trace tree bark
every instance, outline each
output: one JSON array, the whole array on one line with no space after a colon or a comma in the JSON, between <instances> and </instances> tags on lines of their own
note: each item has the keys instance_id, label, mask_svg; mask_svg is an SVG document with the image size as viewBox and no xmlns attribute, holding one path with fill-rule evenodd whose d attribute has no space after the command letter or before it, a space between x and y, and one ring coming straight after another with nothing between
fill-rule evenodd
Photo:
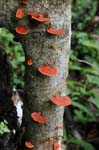
<instances>
[{"instance_id":1,"label":"tree bark","mask_svg":"<svg viewBox=\"0 0 99 150\"><path fill-rule=\"evenodd\" d=\"M0 26L5 27L15 34L16 38L21 42L24 49L26 61L25 64L25 89L24 112L24 117L23 119L26 125L25 138L26 141L31 141L34 146L34 150L53 150L53 144L56 142L60 142L63 136L63 130L54 128L58 125L63 125L63 119L64 107L58 107L52 103L48 100L56 93L60 93L60 95L64 95L66 92L66 87L65 83L68 72L68 63L70 46L71 26L70 20L71 20L70 4L70 0L45 0L47 1L41 0L28 0L26 5L23 6L26 12L26 16L22 19L18 19L15 17L16 9L21 5L19 0L14 1L14 0L5 0L0 3ZM59 74L54 77L50 77L44 76L38 72L38 67L43 65L49 65L58 68ZM36 13L43 13L46 17L52 18L52 22L48 23L39 23L35 21L31 20L28 14L31 10ZM47 123L43 125L32 120L31 115L32 112L41 112L48 118ZM27 35L18 35L15 31L15 27L21 24L25 25L30 31ZM47 33L46 31L49 26L56 29L62 29L66 32L62 35L55 36ZM32 67L26 64L27 60L32 57L33 63Z\"/></svg>"}]
</instances>

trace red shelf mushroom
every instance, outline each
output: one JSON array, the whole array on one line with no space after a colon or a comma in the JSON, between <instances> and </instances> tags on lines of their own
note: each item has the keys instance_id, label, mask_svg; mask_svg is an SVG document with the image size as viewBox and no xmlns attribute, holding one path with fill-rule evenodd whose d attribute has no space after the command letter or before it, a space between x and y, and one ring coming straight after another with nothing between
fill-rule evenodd
<instances>
[{"instance_id":1,"label":"red shelf mushroom","mask_svg":"<svg viewBox=\"0 0 99 150\"><path fill-rule=\"evenodd\" d=\"M33 112L31 115L32 119L37 122L43 124L47 122L47 117L44 116L40 113L42 112Z\"/></svg>"},{"instance_id":2,"label":"red shelf mushroom","mask_svg":"<svg viewBox=\"0 0 99 150\"><path fill-rule=\"evenodd\" d=\"M26 147L29 148L33 148L34 146L30 141L26 141L25 144Z\"/></svg>"},{"instance_id":3,"label":"red shelf mushroom","mask_svg":"<svg viewBox=\"0 0 99 150\"><path fill-rule=\"evenodd\" d=\"M28 59L27 62L28 65L32 65L33 63L32 59Z\"/></svg>"},{"instance_id":4,"label":"red shelf mushroom","mask_svg":"<svg viewBox=\"0 0 99 150\"><path fill-rule=\"evenodd\" d=\"M18 34L23 34L24 35L28 33L29 31L24 25L20 25L15 28L15 29Z\"/></svg>"},{"instance_id":5,"label":"red shelf mushroom","mask_svg":"<svg viewBox=\"0 0 99 150\"><path fill-rule=\"evenodd\" d=\"M38 14L31 12L30 13L31 18L39 22L51 22L53 20L50 18L44 17L44 15L40 13L36 13Z\"/></svg>"},{"instance_id":6,"label":"red shelf mushroom","mask_svg":"<svg viewBox=\"0 0 99 150\"><path fill-rule=\"evenodd\" d=\"M57 94L54 95L54 96L50 98L51 101L58 106L69 106L71 103L71 98L68 96L61 96Z\"/></svg>"},{"instance_id":7,"label":"red shelf mushroom","mask_svg":"<svg viewBox=\"0 0 99 150\"><path fill-rule=\"evenodd\" d=\"M43 65L45 66L40 66L38 69L41 74L51 77L56 76L58 74L58 70L55 68L49 66L47 65Z\"/></svg>"},{"instance_id":8,"label":"red shelf mushroom","mask_svg":"<svg viewBox=\"0 0 99 150\"><path fill-rule=\"evenodd\" d=\"M47 29L47 32L54 35L59 35L64 34L64 30L57 30L50 27L50 28Z\"/></svg>"},{"instance_id":9,"label":"red shelf mushroom","mask_svg":"<svg viewBox=\"0 0 99 150\"><path fill-rule=\"evenodd\" d=\"M54 150L59 150L60 146L60 144L58 143L54 143Z\"/></svg>"},{"instance_id":10,"label":"red shelf mushroom","mask_svg":"<svg viewBox=\"0 0 99 150\"><path fill-rule=\"evenodd\" d=\"M16 12L16 18L19 18L20 19L24 17L25 16L25 12L23 8L18 8Z\"/></svg>"},{"instance_id":11,"label":"red shelf mushroom","mask_svg":"<svg viewBox=\"0 0 99 150\"><path fill-rule=\"evenodd\" d=\"M63 126L62 125L58 125L57 124L56 129L63 129Z\"/></svg>"}]
</instances>

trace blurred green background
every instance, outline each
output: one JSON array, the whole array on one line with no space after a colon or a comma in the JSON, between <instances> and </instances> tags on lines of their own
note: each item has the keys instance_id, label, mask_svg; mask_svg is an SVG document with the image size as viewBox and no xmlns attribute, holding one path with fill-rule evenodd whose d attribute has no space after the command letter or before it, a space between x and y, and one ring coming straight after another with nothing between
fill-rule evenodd
<instances>
[{"instance_id":1,"label":"blurred green background","mask_svg":"<svg viewBox=\"0 0 99 150\"><path fill-rule=\"evenodd\" d=\"M14 39L14 35L10 33L7 29L1 28L0 29L0 42L4 47L5 48L10 62L12 66L13 72L13 84L15 88L23 88L24 84L24 63L25 59L24 56L24 52L22 46L19 42L15 42Z\"/></svg>"},{"instance_id":2,"label":"blurred green background","mask_svg":"<svg viewBox=\"0 0 99 150\"><path fill-rule=\"evenodd\" d=\"M75 118L78 121L85 123L89 121L95 121L97 117L99 117L99 67L99 21L95 23L95 17L99 15L99 0L93 0L95 1L89 0L84 1L82 0L72 0L72 43L70 55L69 70L69 77L67 83L68 90L68 94L72 97L73 101L73 107L74 105L77 109L74 110ZM89 103L93 103L97 108L97 112L93 111L90 110L91 104Z\"/></svg>"}]
</instances>

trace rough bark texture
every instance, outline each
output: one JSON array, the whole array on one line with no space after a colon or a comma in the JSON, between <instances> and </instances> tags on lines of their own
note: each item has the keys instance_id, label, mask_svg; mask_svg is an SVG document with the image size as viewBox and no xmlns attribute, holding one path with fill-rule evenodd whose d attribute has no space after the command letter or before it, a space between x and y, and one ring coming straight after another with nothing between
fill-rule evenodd
<instances>
[{"instance_id":1,"label":"rough bark texture","mask_svg":"<svg viewBox=\"0 0 99 150\"><path fill-rule=\"evenodd\" d=\"M56 125L63 125L63 117L64 107L58 107L51 103L49 99L58 91L62 96L66 91L65 82L68 72L68 63L70 44L70 33L71 35L70 29L71 25L70 24L70 0L27 0L27 4L24 8L27 14L31 11L36 12L36 13L40 12L53 19L52 23L38 23L30 19L29 15L22 19L16 19L15 16L16 9L20 6L20 0L4 0L0 2L0 26L5 27L14 33L17 39L22 43L25 53L26 61L29 57L33 59L33 65L29 67L26 63L25 76L25 91L26 97L24 103L24 120L26 127L25 140L32 141L34 145L34 150L53 150L53 142L60 142L60 140L63 136L63 131L59 129L55 129ZM49 77L41 75L38 71L38 67L43 65L49 65L58 68L59 72L57 76L53 77ZM31 113L35 111L36 112L41 112L46 115L48 119L47 123L43 125L35 122L31 118ZM27 26L30 31L28 35L19 35L15 33L15 27L20 24L23 24ZM50 26L56 29L61 29L65 30L65 34L56 36L48 34L46 31Z\"/></svg>"}]
</instances>

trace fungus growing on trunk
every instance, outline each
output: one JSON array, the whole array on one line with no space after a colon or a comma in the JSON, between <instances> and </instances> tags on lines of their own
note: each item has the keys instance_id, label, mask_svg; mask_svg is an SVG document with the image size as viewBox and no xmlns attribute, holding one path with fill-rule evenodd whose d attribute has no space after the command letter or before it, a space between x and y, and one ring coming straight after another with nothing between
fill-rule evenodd
<instances>
[{"instance_id":1,"label":"fungus growing on trunk","mask_svg":"<svg viewBox=\"0 0 99 150\"><path fill-rule=\"evenodd\" d=\"M39 22L51 22L53 20L50 18L46 17L45 18L43 14L39 13L35 14L37 13L30 12L30 14L31 18Z\"/></svg>"},{"instance_id":2,"label":"fungus growing on trunk","mask_svg":"<svg viewBox=\"0 0 99 150\"><path fill-rule=\"evenodd\" d=\"M51 77L56 76L58 74L58 70L57 69L47 65L43 65L45 66L40 66L38 69L39 72L44 75Z\"/></svg>"},{"instance_id":3,"label":"fungus growing on trunk","mask_svg":"<svg viewBox=\"0 0 99 150\"><path fill-rule=\"evenodd\" d=\"M71 103L71 98L68 96L61 96L56 93L55 95L54 93L54 96L50 98L51 103L52 102L58 106L69 106Z\"/></svg>"},{"instance_id":4,"label":"fungus growing on trunk","mask_svg":"<svg viewBox=\"0 0 99 150\"><path fill-rule=\"evenodd\" d=\"M58 30L54 29L50 27L47 29L48 34L49 33L55 35L59 35L64 34L64 30L60 30L62 29Z\"/></svg>"},{"instance_id":5,"label":"fungus growing on trunk","mask_svg":"<svg viewBox=\"0 0 99 150\"><path fill-rule=\"evenodd\" d=\"M32 59L28 59L27 62L28 65L32 65L33 63Z\"/></svg>"},{"instance_id":6,"label":"fungus growing on trunk","mask_svg":"<svg viewBox=\"0 0 99 150\"><path fill-rule=\"evenodd\" d=\"M20 19L24 17L25 16L25 12L23 8L18 8L16 12L16 18L19 18Z\"/></svg>"},{"instance_id":7,"label":"fungus growing on trunk","mask_svg":"<svg viewBox=\"0 0 99 150\"><path fill-rule=\"evenodd\" d=\"M18 34L23 34L24 35L28 33L29 31L24 25L20 25L15 28L15 29Z\"/></svg>"},{"instance_id":8,"label":"fungus growing on trunk","mask_svg":"<svg viewBox=\"0 0 99 150\"><path fill-rule=\"evenodd\" d=\"M30 141L26 141L25 144L26 147L29 148L33 148L34 146Z\"/></svg>"},{"instance_id":9,"label":"fungus growing on trunk","mask_svg":"<svg viewBox=\"0 0 99 150\"><path fill-rule=\"evenodd\" d=\"M40 123L44 124L45 123L47 122L47 117L44 116L40 113L42 112L33 112L31 115L32 119L37 122Z\"/></svg>"},{"instance_id":10,"label":"fungus growing on trunk","mask_svg":"<svg viewBox=\"0 0 99 150\"><path fill-rule=\"evenodd\" d=\"M58 125L57 124L56 129L63 129L63 126L62 125Z\"/></svg>"},{"instance_id":11,"label":"fungus growing on trunk","mask_svg":"<svg viewBox=\"0 0 99 150\"><path fill-rule=\"evenodd\" d=\"M60 148L60 144L58 143L54 143L54 150L58 150Z\"/></svg>"}]
</instances>

